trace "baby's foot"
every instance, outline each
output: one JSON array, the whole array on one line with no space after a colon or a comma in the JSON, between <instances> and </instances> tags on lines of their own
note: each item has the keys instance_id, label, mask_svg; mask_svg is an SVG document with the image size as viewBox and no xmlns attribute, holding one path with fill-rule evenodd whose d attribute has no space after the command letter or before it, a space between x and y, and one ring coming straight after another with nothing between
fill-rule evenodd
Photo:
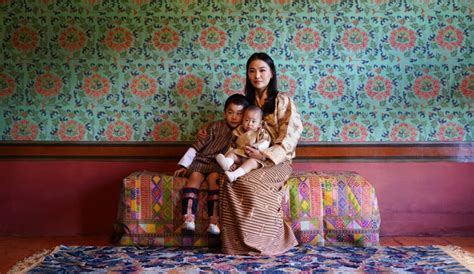
<instances>
[{"instance_id":1,"label":"baby's foot","mask_svg":"<svg viewBox=\"0 0 474 274\"><path fill-rule=\"evenodd\" d=\"M226 158L223 154L219 154L216 156L216 160L217 162L221 167L224 171L228 171L232 165L233 163L233 162L230 158Z\"/></svg>"},{"instance_id":2,"label":"baby's foot","mask_svg":"<svg viewBox=\"0 0 474 274\"><path fill-rule=\"evenodd\" d=\"M225 171L225 175L226 175L230 183L234 182L238 177L239 176L236 176L235 172Z\"/></svg>"}]
</instances>

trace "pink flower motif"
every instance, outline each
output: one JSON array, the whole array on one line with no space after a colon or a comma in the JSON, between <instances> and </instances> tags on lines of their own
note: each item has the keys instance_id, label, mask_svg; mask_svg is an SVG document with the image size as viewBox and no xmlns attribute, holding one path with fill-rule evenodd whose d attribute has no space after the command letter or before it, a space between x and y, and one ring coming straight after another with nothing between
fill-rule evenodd
<instances>
[{"instance_id":1,"label":"pink flower motif","mask_svg":"<svg viewBox=\"0 0 474 274\"><path fill-rule=\"evenodd\" d=\"M1 73L0 76L0 98L6 96L12 95L15 89L16 85L16 84L13 78L12 79L9 75Z\"/></svg>"},{"instance_id":2,"label":"pink flower motif","mask_svg":"<svg viewBox=\"0 0 474 274\"><path fill-rule=\"evenodd\" d=\"M266 50L272 46L273 42L273 36L272 32L261 27L257 27L253 29L252 29L249 34L247 38L247 40L250 46L256 50Z\"/></svg>"},{"instance_id":3,"label":"pink flower motif","mask_svg":"<svg viewBox=\"0 0 474 274\"><path fill-rule=\"evenodd\" d=\"M39 127L36 123L31 122L27 120L21 120L14 123L12 128L11 131L11 135L14 140L27 141L35 140L37 136Z\"/></svg>"},{"instance_id":4,"label":"pink flower motif","mask_svg":"<svg viewBox=\"0 0 474 274\"><path fill-rule=\"evenodd\" d=\"M85 32L81 31L74 27L69 27L61 32L59 36L59 43L60 47L61 47L72 52L81 50L84 47L85 43Z\"/></svg>"},{"instance_id":5,"label":"pink flower motif","mask_svg":"<svg viewBox=\"0 0 474 274\"><path fill-rule=\"evenodd\" d=\"M341 138L342 136L343 141L353 141L351 142L365 141L368 135L368 133L367 128L362 125L356 122L352 122L349 124L344 126L341 133Z\"/></svg>"},{"instance_id":6,"label":"pink flower motif","mask_svg":"<svg viewBox=\"0 0 474 274\"><path fill-rule=\"evenodd\" d=\"M418 133L418 132L417 128L407 123L403 122L393 127L390 133L390 139L393 141L415 141L417 137Z\"/></svg>"},{"instance_id":7,"label":"pink flower motif","mask_svg":"<svg viewBox=\"0 0 474 274\"><path fill-rule=\"evenodd\" d=\"M355 52L363 50L367 48L368 44L368 36L366 32L361 29L357 27L353 27L353 28L346 30L344 33L342 41L345 48L351 51Z\"/></svg>"},{"instance_id":8,"label":"pink flower motif","mask_svg":"<svg viewBox=\"0 0 474 274\"><path fill-rule=\"evenodd\" d=\"M133 78L131 86L132 92L134 94L144 99L153 96L157 91L157 80L145 74L141 74L143 75L136 76Z\"/></svg>"},{"instance_id":9,"label":"pink flower motif","mask_svg":"<svg viewBox=\"0 0 474 274\"><path fill-rule=\"evenodd\" d=\"M163 121L155 126L152 132L152 136L154 141L175 141L178 139L179 135L179 130L178 126L174 123L167 121Z\"/></svg>"},{"instance_id":10,"label":"pink flower motif","mask_svg":"<svg viewBox=\"0 0 474 274\"><path fill-rule=\"evenodd\" d=\"M445 48L450 51L460 47L464 39L464 36L462 31L452 26L448 26L444 28L439 30L436 39L440 47Z\"/></svg>"},{"instance_id":11,"label":"pink flower motif","mask_svg":"<svg viewBox=\"0 0 474 274\"><path fill-rule=\"evenodd\" d=\"M97 98L107 95L110 89L110 81L108 78L104 77L99 74L96 73L84 79L84 84L83 88L87 96L89 96Z\"/></svg>"},{"instance_id":12,"label":"pink flower motif","mask_svg":"<svg viewBox=\"0 0 474 274\"><path fill-rule=\"evenodd\" d=\"M202 79L192 74L190 74L180 78L177 85L178 93L186 96L190 99L191 99L196 96L198 96L203 93L202 92L204 83Z\"/></svg>"},{"instance_id":13,"label":"pink flower motif","mask_svg":"<svg viewBox=\"0 0 474 274\"><path fill-rule=\"evenodd\" d=\"M390 37L390 43L392 47L392 48L397 49L403 52L408 49L410 49L414 47L416 42L416 35L414 31L404 26L402 26L392 31Z\"/></svg>"},{"instance_id":14,"label":"pink flower motif","mask_svg":"<svg viewBox=\"0 0 474 274\"><path fill-rule=\"evenodd\" d=\"M12 37L12 43L14 48L21 51L30 51L36 49L38 45L38 34L36 30L31 29L27 27L20 27L13 32Z\"/></svg>"},{"instance_id":15,"label":"pink flower motif","mask_svg":"<svg viewBox=\"0 0 474 274\"><path fill-rule=\"evenodd\" d=\"M233 74L232 76L225 79L223 85L224 92L228 95L231 95L236 93L243 94L244 92L245 82L245 78L240 76L241 75Z\"/></svg>"},{"instance_id":16,"label":"pink flower motif","mask_svg":"<svg viewBox=\"0 0 474 274\"><path fill-rule=\"evenodd\" d=\"M225 46L226 38L227 40L226 34L225 32L218 28L214 26L210 26L212 27L207 28L202 31L199 39L202 46L212 51L214 51L221 48Z\"/></svg>"},{"instance_id":17,"label":"pink flower motif","mask_svg":"<svg viewBox=\"0 0 474 274\"><path fill-rule=\"evenodd\" d=\"M367 93L368 96L375 99L379 101L388 97L391 95L392 88L392 84L390 80L383 77L379 75L376 76L371 78L370 77L366 85L365 89Z\"/></svg>"},{"instance_id":18,"label":"pink flower motif","mask_svg":"<svg viewBox=\"0 0 474 274\"><path fill-rule=\"evenodd\" d=\"M82 123L72 120L70 120L65 123L61 123L59 131L58 133L60 140L65 141L78 141L83 140L85 132L85 127Z\"/></svg>"},{"instance_id":19,"label":"pink flower motif","mask_svg":"<svg viewBox=\"0 0 474 274\"><path fill-rule=\"evenodd\" d=\"M437 96L439 92L440 88L440 81L437 79L429 75L423 75L425 76L418 77L415 81L413 89L418 98L422 98L426 100Z\"/></svg>"},{"instance_id":20,"label":"pink flower motif","mask_svg":"<svg viewBox=\"0 0 474 274\"><path fill-rule=\"evenodd\" d=\"M464 78L461 84L460 89L463 95L468 98L474 99L474 74L472 74Z\"/></svg>"},{"instance_id":21,"label":"pink flower motif","mask_svg":"<svg viewBox=\"0 0 474 274\"><path fill-rule=\"evenodd\" d=\"M320 42L320 36L318 32L309 27L307 27L297 31L295 39L296 47L307 52L317 50L315 49L319 48Z\"/></svg>"},{"instance_id":22,"label":"pink flower motif","mask_svg":"<svg viewBox=\"0 0 474 274\"><path fill-rule=\"evenodd\" d=\"M319 127L316 126L309 122L305 122L303 125L303 130L301 138L302 141L319 141L320 137L320 131Z\"/></svg>"},{"instance_id":23,"label":"pink flower motif","mask_svg":"<svg viewBox=\"0 0 474 274\"><path fill-rule=\"evenodd\" d=\"M180 41L180 37L178 32L167 27L165 27L160 30L155 32L154 34L153 41L155 48L168 52L178 47Z\"/></svg>"},{"instance_id":24,"label":"pink flower motif","mask_svg":"<svg viewBox=\"0 0 474 274\"><path fill-rule=\"evenodd\" d=\"M61 78L57 75L49 73L45 73L37 77L37 78L34 84L35 91L40 94L46 97L55 96L59 94L61 90L63 84Z\"/></svg>"},{"instance_id":25,"label":"pink flower motif","mask_svg":"<svg viewBox=\"0 0 474 274\"><path fill-rule=\"evenodd\" d=\"M331 100L342 96L344 91L344 81L332 75L330 75L321 79L321 80L317 88L318 88L320 94L324 97L331 99Z\"/></svg>"},{"instance_id":26,"label":"pink flower motif","mask_svg":"<svg viewBox=\"0 0 474 274\"><path fill-rule=\"evenodd\" d=\"M279 91L283 92L287 95L289 96L293 96L295 94L296 90L296 81L288 76L283 74L278 77L278 87Z\"/></svg>"},{"instance_id":27,"label":"pink flower motif","mask_svg":"<svg viewBox=\"0 0 474 274\"><path fill-rule=\"evenodd\" d=\"M106 133L107 140L112 141L128 141L132 138L133 131L132 127L128 123L121 121L116 121L118 122L110 123L107 128Z\"/></svg>"},{"instance_id":28,"label":"pink flower motif","mask_svg":"<svg viewBox=\"0 0 474 274\"><path fill-rule=\"evenodd\" d=\"M450 122L440 126L439 130L437 134L439 139L439 141L462 141L465 134L463 127L462 127L456 123L452 122Z\"/></svg>"},{"instance_id":29,"label":"pink flower motif","mask_svg":"<svg viewBox=\"0 0 474 274\"><path fill-rule=\"evenodd\" d=\"M131 31L125 28L121 27L116 27L113 29L108 31L106 35L105 42L107 46L108 47L112 50L119 52L125 51L129 49L131 47L133 40L133 36Z\"/></svg>"}]
</instances>

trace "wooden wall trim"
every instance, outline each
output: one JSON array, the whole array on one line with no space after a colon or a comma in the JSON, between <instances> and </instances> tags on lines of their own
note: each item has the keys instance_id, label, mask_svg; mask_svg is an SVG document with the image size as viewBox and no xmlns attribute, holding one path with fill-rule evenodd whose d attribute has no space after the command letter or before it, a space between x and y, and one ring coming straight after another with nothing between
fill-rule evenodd
<instances>
[{"instance_id":1,"label":"wooden wall trim","mask_svg":"<svg viewBox=\"0 0 474 274\"><path fill-rule=\"evenodd\" d=\"M298 161L333 160L403 160L437 161L444 160L460 162L474 162L474 142L466 142L424 143L337 143L299 144L296 152ZM43 158L78 158L137 159L178 160L190 144L185 142L174 143L144 142L111 143L95 142L18 142L2 141L0 145L0 159Z\"/></svg>"}]
</instances>

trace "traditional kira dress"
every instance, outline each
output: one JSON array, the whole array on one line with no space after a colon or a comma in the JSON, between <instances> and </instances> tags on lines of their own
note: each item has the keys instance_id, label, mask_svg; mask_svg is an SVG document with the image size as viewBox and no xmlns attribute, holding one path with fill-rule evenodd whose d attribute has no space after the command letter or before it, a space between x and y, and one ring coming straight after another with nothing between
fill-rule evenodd
<instances>
[{"instance_id":1,"label":"traditional kira dress","mask_svg":"<svg viewBox=\"0 0 474 274\"><path fill-rule=\"evenodd\" d=\"M283 194L283 185L292 173L291 161L295 156L295 149L303 128L300 116L293 101L287 95L279 94L276 99L275 113L264 116L264 127L272 138L272 145L262 152L266 158L271 160L274 165L267 165L263 168L256 169L241 177L232 183L224 182L220 190L221 228L222 251L228 254L254 254L271 255L283 253L297 245L297 241L289 225L283 221L283 214L281 210L281 202Z\"/></svg>"}]
</instances>

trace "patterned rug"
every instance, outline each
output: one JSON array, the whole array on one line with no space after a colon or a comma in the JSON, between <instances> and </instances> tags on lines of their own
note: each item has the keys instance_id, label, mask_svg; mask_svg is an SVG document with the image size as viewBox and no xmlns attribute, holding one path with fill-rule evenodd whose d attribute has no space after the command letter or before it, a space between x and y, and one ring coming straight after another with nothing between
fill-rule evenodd
<instances>
[{"instance_id":1,"label":"patterned rug","mask_svg":"<svg viewBox=\"0 0 474 274\"><path fill-rule=\"evenodd\" d=\"M327 247L304 245L292 249L285 254L277 256L234 256L222 254L215 249L205 248L185 249L181 248L151 247L120 247L110 246L106 247L86 246L58 246L54 250L38 254L24 260L11 269L11 273L26 272L155 272L190 273L204 272L209 273L224 273L262 272L269 273L306 272L410 272L422 273L445 272L458 272L472 273L474 265L474 256L456 246L443 247L439 246L372 247L368 248L356 247Z\"/></svg>"}]
</instances>

